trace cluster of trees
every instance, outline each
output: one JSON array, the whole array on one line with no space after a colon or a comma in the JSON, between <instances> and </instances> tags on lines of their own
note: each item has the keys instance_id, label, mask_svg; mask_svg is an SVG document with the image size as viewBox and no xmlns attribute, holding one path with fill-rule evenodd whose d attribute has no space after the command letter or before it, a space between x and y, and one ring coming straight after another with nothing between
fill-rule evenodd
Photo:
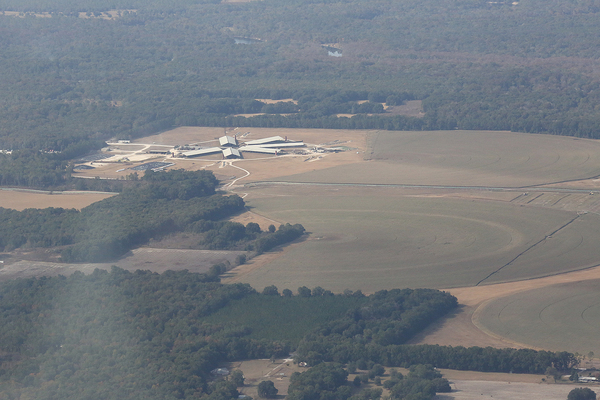
<instances>
[{"instance_id":1,"label":"cluster of trees","mask_svg":"<svg viewBox=\"0 0 600 400\"><path fill-rule=\"evenodd\" d=\"M31 209L20 211L0 208L0 217L4 223L0 228L0 248L6 251L25 246L30 247L50 247L66 245L74 245L63 250L63 259L68 262L75 261L104 261L120 256L133 247L144 243L152 237L183 229L188 225L200 219L219 219L243 209L244 201L236 196L215 195L215 190L218 183L211 172L202 171L196 172L170 171L162 174L160 180L152 173L145 175L143 180L120 195L93 204L79 211L53 208L43 210Z\"/></svg>"},{"instance_id":2,"label":"cluster of trees","mask_svg":"<svg viewBox=\"0 0 600 400\"><path fill-rule=\"evenodd\" d=\"M578 365L579 361L573 353L563 352L539 351L528 349L502 349L474 347L427 345L392 345L384 346L371 343L365 344L357 340L341 339L334 343L308 335L299 347L299 355L301 359L316 362L324 361L365 363L366 360L388 366L403 367L407 368L415 364L426 363L442 368L488 372L527 373L544 374L548 367L553 367L563 372L569 372ZM323 351L322 356L316 351Z\"/></svg>"},{"instance_id":3,"label":"cluster of trees","mask_svg":"<svg viewBox=\"0 0 600 400\"><path fill-rule=\"evenodd\" d=\"M215 276L182 272L167 272L161 275L142 271L132 273L114 267L110 272L99 270L87 276L77 272L71 276L10 281L1 284L0 331L2 358L0 362L0 398L69 399L96 398L143 399L165 399L198 398L216 400L238 398L235 382L210 383L210 371L223 361L244 358L259 358L287 355L290 349L282 342L243 338L243 332L205 323L202 319L232 301L256 293L247 285L220 285Z\"/></svg>"},{"instance_id":4,"label":"cluster of trees","mask_svg":"<svg viewBox=\"0 0 600 400\"><path fill-rule=\"evenodd\" d=\"M263 233L256 222L245 225L221 220L244 209L244 202L239 196L216 194L217 181L211 171L194 171L172 170L167 172L146 172L140 181L131 182L120 195L102 200L79 211L59 208L15 210L0 208L0 250L9 251L22 247L47 247L68 246L60 251L64 262L104 262L118 257L135 247L175 232L189 232L201 234L197 247L212 249L245 249L259 254L296 239L305 232L301 224L286 224Z\"/></svg>"},{"instance_id":5,"label":"cluster of trees","mask_svg":"<svg viewBox=\"0 0 600 400\"><path fill-rule=\"evenodd\" d=\"M433 321L456 307L456 299L448 294L432 290L424 290L398 289L378 292L369 297L369 303L348 311L344 317L330 322L304 337L297 349L298 359L313 365L320 362L359 363L377 363L388 366L407 367L417 364L430 364L440 368L494 372L536 373L543 374L549 366L567 372L579 363L573 353L561 352L537 351L528 349L501 349L473 347L426 345L411 346L402 344Z\"/></svg>"},{"instance_id":6,"label":"cluster of trees","mask_svg":"<svg viewBox=\"0 0 600 400\"><path fill-rule=\"evenodd\" d=\"M300 224L288 224L280 225L278 229L270 229L268 234L265 234L249 245L248 249L255 251L257 254L261 254L278 246L295 240L301 237L305 231L304 227Z\"/></svg>"},{"instance_id":7,"label":"cluster of trees","mask_svg":"<svg viewBox=\"0 0 600 400\"><path fill-rule=\"evenodd\" d=\"M296 347L290 339L299 326L310 331L297 347L299 360L307 360L315 366L303 374L293 376L289 394L295 399L315 400L332 399L375 400L382 394L379 388L357 392L347 381L347 372L338 365L320 361L349 362L348 370L368 369L353 385L358 386L370 379L380 383L384 366L414 366L406 377L396 374L384 383L398 399L417 393L427 396L447 389L447 385L430 366L417 366L424 363L448 368L534 372L552 365L562 370L573 366L576 359L572 354L521 350L471 349L434 346L382 345L374 342L394 340L387 336L390 329L401 339L407 330L413 332L454 306L456 300L448 294L430 290L393 290L366 296L359 292L332 295L315 288L309 297L260 294L246 284L224 285L218 283L220 268L215 268L206 274L168 271L161 275L145 271L129 272L113 266L110 272L98 269L88 276L78 272L68 277L22 279L0 283L0 398L69 399L93 398L150 399L200 398L206 400L227 400L236 398L240 377L218 382L209 378L210 371L223 361L284 356ZM291 323L273 319L271 315L290 315L302 320ZM338 313L344 317L315 319L321 311ZM416 328L398 327L398 321L415 323ZM308 313L298 312L298 306L308 306ZM236 308L245 315L243 319L236 315ZM333 311L345 305L345 310Z\"/></svg>"},{"instance_id":8,"label":"cluster of trees","mask_svg":"<svg viewBox=\"0 0 600 400\"><path fill-rule=\"evenodd\" d=\"M595 392L592 389L588 388L577 388L572 390L571 390L568 395L567 400L596 400L597 397Z\"/></svg>"},{"instance_id":9,"label":"cluster of trees","mask_svg":"<svg viewBox=\"0 0 600 400\"><path fill-rule=\"evenodd\" d=\"M372 344L385 348L390 345L396 345L404 343L414 335L434 320L443 315L457 306L456 298L444 292L426 289L395 289L390 291L382 290L369 297L369 302L365 305L348 311L344 317L330 322L304 338L298 348L298 354L301 360L313 365L320 361L332 361L343 362L356 361L351 353L340 354L340 350L349 345L359 345L366 349L368 344ZM381 363L369 356L368 360Z\"/></svg>"},{"instance_id":10,"label":"cluster of trees","mask_svg":"<svg viewBox=\"0 0 600 400\"><path fill-rule=\"evenodd\" d=\"M391 399L421 398L426 399L432 399L438 393L446 393L452 391L448 381L442 377L441 373L429 365L418 364L410 367L408 375L405 377L399 373L394 373L391 378L384 383L384 387L390 389Z\"/></svg>"},{"instance_id":11,"label":"cluster of trees","mask_svg":"<svg viewBox=\"0 0 600 400\"><path fill-rule=\"evenodd\" d=\"M200 242L201 246L208 249L243 249L247 251L251 251L258 255L270 250L276 247L290 242L302 236L305 231L304 227L300 224L283 224L276 228L271 224L267 232L263 232L258 224L250 222L245 226L240 223L228 221L218 221L200 220L190 225L189 231L202 234L203 236Z\"/></svg>"},{"instance_id":12,"label":"cluster of trees","mask_svg":"<svg viewBox=\"0 0 600 400\"><path fill-rule=\"evenodd\" d=\"M321 363L307 371L302 373L295 372L290 378L290 385L288 389L288 399L296 400L378 400L383 392L381 388L366 389L356 392L347 380L348 374L341 364L331 363ZM443 378L439 372L429 365L413 365L406 377L396 371L392 371L390 378L384 382L383 386L390 391L390 399L431 399L439 392L450 392L451 388L447 380ZM356 388L361 386L362 377L368 376L366 374L357 375L352 383ZM382 376L385 371L380 364L377 377Z\"/></svg>"},{"instance_id":13,"label":"cluster of trees","mask_svg":"<svg viewBox=\"0 0 600 400\"><path fill-rule=\"evenodd\" d=\"M293 400L324 400L328 399L335 400L347 400L353 392L348 383L348 372L339 364L331 364L323 363L314 367L303 373L295 372L290 376L290 385L288 388L288 399Z\"/></svg>"}]
</instances>

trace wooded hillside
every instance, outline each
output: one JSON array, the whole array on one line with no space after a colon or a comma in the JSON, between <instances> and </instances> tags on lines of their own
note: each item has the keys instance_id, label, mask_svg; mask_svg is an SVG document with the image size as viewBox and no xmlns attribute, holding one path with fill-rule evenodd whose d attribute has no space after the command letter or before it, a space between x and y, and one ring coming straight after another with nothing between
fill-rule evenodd
<instances>
[{"instance_id":1,"label":"wooded hillside","mask_svg":"<svg viewBox=\"0 0 600 400\"><path fill-rule=\"evenodd\" d=\"M376 128L391 129L486 129L552 133L597 138L600 115L595 106L600 95L598 74L593 66L600 50L597 1L524 0L519 2L491 2L480 0L371 1L361 0L269 0L245 3L221 3L214 1L140 1L2 0L0 11L30 12L22 15L0 14L0 67L2 71L0 110L0 149L33 148L79 154L111 137L137 137L180 125L229 125ZM425 118L381 115L381 103L398 104L407 99L423 99ZM294 98L298 102L271 105L254 100L265 98L278 99ZM227 116L259 112L271 115L247 120ZM333 117L338 113L360 113L353 119ZM109 20L102 12L121 9ZM332 49L338 51L342 57L328 56ZM292 114L277 118L277 113Z\"/></svg>"}]
</instances>

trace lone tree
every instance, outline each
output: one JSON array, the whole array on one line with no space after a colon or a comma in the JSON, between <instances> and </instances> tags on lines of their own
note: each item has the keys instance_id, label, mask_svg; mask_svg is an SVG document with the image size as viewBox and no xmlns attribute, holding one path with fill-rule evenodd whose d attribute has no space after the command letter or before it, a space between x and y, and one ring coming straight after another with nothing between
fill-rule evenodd
<instances>
[{"instance_id":1,"label":"lone tree","mask_svg":"<svg viewBox=\"0 0 600 400\"><path fill-rule=\"evenodd\" d=\"M275 388L275 387L273 382L269 380L267 381L263 381L259 383L258 388L258 393L259 397L264 398L274 398L277 394L279 389Z\"/></svg>"},{"instance_id":2,"label":"lone tree","mask_svg":"<svg viewBox=\"0 0 600 400\"><path fill-rule=\"evenodd\" d=\"M243 374L242 371L238 370L234 370L231 374L230 376L230 380L237 386L235 387L240 387L244 386L244 383L245 379Z\"/></svg>"},{"instance_id":3,"label":"lone tree","mask_svg":"<svg viewBox=\"0 0 600 400\"><path fill-rule=\"evenodd\" d=\"M596 400L596 393L592 390L588 388L578 388L571 390L568 395L567 400Z\"/></svg>"}]
</instances>

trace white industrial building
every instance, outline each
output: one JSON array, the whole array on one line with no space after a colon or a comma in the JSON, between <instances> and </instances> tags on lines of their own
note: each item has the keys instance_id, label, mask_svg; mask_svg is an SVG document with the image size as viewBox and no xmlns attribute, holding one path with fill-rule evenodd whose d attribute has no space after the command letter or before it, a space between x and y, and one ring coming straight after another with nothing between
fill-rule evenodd
<instances>
[{"instance_id":1,"label":"white industrial building","mask_svg":"<svg viewBox=\"0 0 600 400\"><path fill-rule=\"evenodd\" d=\"M199 149L183 152L180 154L184 157L197 157L199 156L213 154L222 152L222 149L219 147L211 147L213 148L209 148Z\"/></svg>"},{"instance_id":2,"label":"white industrial building","mask_svg":"<svg viewBox=\"0 0 600 400\"><path fill-rule=\"evenodd\" d=\"M252 147L273 148L290 148L305 147L305 144L301 141L297 142L287 141L289 142L279 143L271 143L263 144L259 146L252 146ZM242 148L243 149L246 147Z\"/></svg>"},{"instance_id":3,"label":"white industrial building","mask_svg":"<svg viewBox=\"0 0 600 400\"><path fill-rule=\"evenodd\" d=\"M244 152L260 153L269 154L273 154L277 155L281 151L280 149L263 147L264 146L245 146L240 149Z\"/></svg>"},{"instance_id":4,"label":"white industrial building","mask_svg":"<svg viewBox=\"0 0 600 400\"><path fill-rule=\"evenodd\" d=\"M237 139L235 137L227 136L223 136L219 138L219 140L220 146L225 147L237 147L238 145Z\"/></svg>"},{"instance_id":5,"label":"white industrial building","mask_svg":"<svg viewBox=\"0 0 600 400\"><path fill-rule=\"evenodd\" d=\"M260 145L279 143L285 143L287 139L280 136L273 136L275 137L271 137L260 139L245 142L246 145L257 146L262 146Z\"/></svg>"},{"instance_id":6,"label":"white industrial building","mask_svg":"<svg viewBox=\"0 0 600 400\"><path fill-rule=\"evenodd\" d=\"M239 150L234 148L227 148L222 150L224 159L225 158L241 158L241 154Z\"/></svg>"}]
</instances>

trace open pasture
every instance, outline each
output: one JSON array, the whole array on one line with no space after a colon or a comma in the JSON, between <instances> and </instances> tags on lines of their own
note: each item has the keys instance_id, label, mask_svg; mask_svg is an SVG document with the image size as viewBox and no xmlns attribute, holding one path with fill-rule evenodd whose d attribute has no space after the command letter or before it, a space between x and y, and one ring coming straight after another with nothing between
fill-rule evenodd
<instances>
[{"instance_id":1,"label":"open pasture","mask_svg":"<svg viewBox=\"0 0 600 400\"><path fill-rule=\"evenodd\" d=\"M340 166L324 170L289 175L278 180L300 182L390 184L493 187L522 187L595 177L600 175L600 142L575 138L505 132L457 131L403 132L391 131L380 131L370 135L365 156L371 162Z\"/></svg>"},{"instance_id":2,"label":"open pasture","mask_svg":"<svg viewBox=\"0 0 600 400\"><path fill-rule=\"evenodd\" d=\"M418 196L400 189L382 189L322 187L307 187L261 187L251 192L246 201L254 212L276 220L302 223L311 234L309 240L290 248L272 262L245 275L242 279L258 288L273 284L281 288L295 289L303 284L309 287L320 286L338 292L348 288L367 292L398 287L422 287L445 288L524 279L579 269L600 261L600 251L594 243L597 236L594 227L599 221L596 215L579 216L575 213L535 207L515 206L507 202L493 201L479 201L442 197ZM572 223L553 235L554 243L537 250L548 236L570 222Z\"/></svg>"},{"instance_id":3,"label":"open pasture","mask_svg":"<svg viewBox=\"0 0 600 400\"><path fill-rule=\"evenodd\" d=\"M522 343L554 350L565 350L586 355L592 350L596 354L600 353L600 345L598 341L598 333L600 329L600 279L584 281L565 283L522 292L490 301L482 306L478 311L475 322L494 334Z\"/></svg>"}]
</instances>

